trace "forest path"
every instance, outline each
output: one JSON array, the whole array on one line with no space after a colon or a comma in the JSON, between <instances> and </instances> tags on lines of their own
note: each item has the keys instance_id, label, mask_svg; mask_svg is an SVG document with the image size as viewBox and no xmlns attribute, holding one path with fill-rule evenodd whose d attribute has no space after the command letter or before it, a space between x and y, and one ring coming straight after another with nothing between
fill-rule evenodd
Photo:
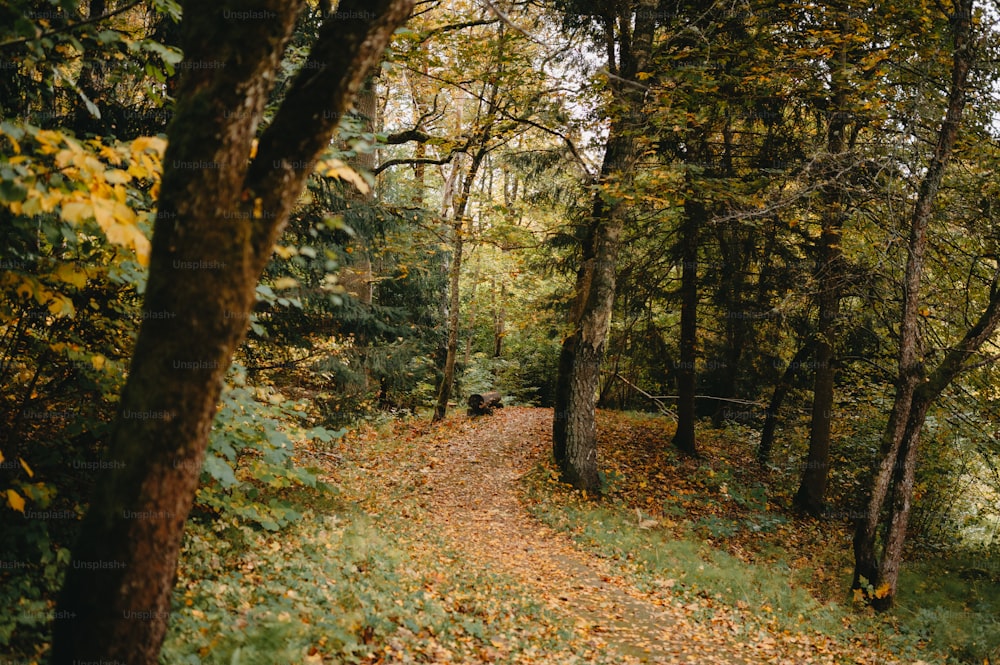
<instances>
[{"instance_id":1,"label":"forest path","mask_svg":"<svg viewBox=\"0 0 1000 665\"><path fill-rule=\"evenodd\" d=\"M533 519L520 500L521 484L518 479L549 454L552 411L543 409L507 408L488 416L454 421L448 437L429 443L429 464L421 470L427 479L425 499L432 521L457 552L538 591L536 596L556 612L564 615L598 647L620 653L623 662L674 663L742 663L769 662L768 657L755 657L752 646L736 642L725 621L702 623L690 619L690 609L645 596L612 570L607 561L578 549L570 538Z\"/></svg>"}]
</instances>

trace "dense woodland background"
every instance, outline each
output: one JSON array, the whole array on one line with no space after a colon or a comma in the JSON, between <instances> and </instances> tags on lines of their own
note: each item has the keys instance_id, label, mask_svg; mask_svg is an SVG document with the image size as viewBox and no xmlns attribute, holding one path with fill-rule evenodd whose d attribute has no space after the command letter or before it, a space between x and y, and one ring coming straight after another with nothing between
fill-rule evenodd
<instances>
[{"instance_id":1,"label":"dense woodland background","mask_svg":"<svg viewBox=\"0 0 1000 665\"><path fill-rule=\"evenodd\" d=\"M697 459L703 438L753 447L753 476L791 516L853 529L853 590L859 606L892 609L901 561L954 561L966 582L995 585L1000 578L1000 457L995 329L1000 319L1000 138L995 4L916 2L656 2L652 0L483 2L419 1L346 112L321 117L337 130L290 213L247 311L230 311L249 330L230 366L195 355L171 359L173 376L203 370L225 379L203 466L190 522L281 531L302 516L286 490L319 484L302 451L330 445L349 430L411 416L437 420L463 409L468 395L498 390L509 404L555 407L553 448L562 479L593 496L614 496L615 478L602 463L619 455L627 442L594 433L594 408L655 413L677 426L660 443ZM120 402L140 326L174 323L177 311L143 306L163 174L206 166L172 161L166 145L189 125L173 121L186 76L233 73L226 61L185 58L183 36L209 24L206 11L181 26L182 6L171 0L70 2L13 0L0 6L0 488L7 502L0 512L0 644L25 661L45 653L55 601L95 486L118 464L107 452L117 422L163 420L156 410L131 411ZM371 23L380 11L320 2L300 11L261 113L260 137L314 63L309 52L327 27ZM952 656L969 663L996 656L996 631L983 633ZM215 208L220 227L270 215L251 201L242 209ZM217 25L253 23L255 8L217 2ZM997 627L996 604L967 610L977 625ZM236 105L215 118L236 127L245 111ZM174 271L227 268L177 260ZM218 298L210 282L191 298ZM204 244L227 244L222 232Z\"/></svg>"}]
</instances>

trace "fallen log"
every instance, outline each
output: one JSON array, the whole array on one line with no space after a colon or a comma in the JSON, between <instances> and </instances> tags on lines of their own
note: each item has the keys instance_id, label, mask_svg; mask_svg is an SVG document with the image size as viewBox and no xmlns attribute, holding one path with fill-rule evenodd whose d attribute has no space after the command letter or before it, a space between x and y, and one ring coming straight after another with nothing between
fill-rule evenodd
<instances>
[{"instance_id":1,"label":"fallen log","mask_svg":"<svg viewBox=\"0 0 1000 665\"><path fill-rule=\"evenodd\" d=\"M502 398L499 392L488 392L481 394L474 394L470 395L467 402L469 407L467 415L471 416L486 415L490 413L496 408L503 408Z\"/></svg>"}]
</instances>

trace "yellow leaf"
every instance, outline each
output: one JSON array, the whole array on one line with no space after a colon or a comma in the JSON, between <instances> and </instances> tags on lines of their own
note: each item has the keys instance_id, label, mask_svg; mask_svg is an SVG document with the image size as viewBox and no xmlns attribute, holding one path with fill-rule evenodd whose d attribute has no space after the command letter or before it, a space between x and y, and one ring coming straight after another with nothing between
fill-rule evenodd
<instances>
[{"instance_id":1,"label":"yellow leaf","mask_svg":"<svg viewBox=\"0 0 1000 665\"><path fill-rule=\"evenodd\" d=\"M282 259L286 259L290 258L296 254L295 248L275 245L274 252L276 254Z\"/></svg>"},{"instance_id":2,"label":"yellow leaf","mask_svg":"<svg viewBox=\"0 0 1000 665\"><path fill-rule=\"evenodd\" d=\"M49 311L52 315L60 318L67 317L72 318L75 313L75 309L71 300L60 294L53 294L53 296L46 304Z\"/></svg>"},{"instance_id":3,"label":"yellow leaf","mask_svg":"<svg viewBox=\"0 0 1000 665\"><path fill-rule=\"evenodd\" d=\"M24 514L25 501L14 489L7 489L7 497L8 505L13 509Z\"/></svg>"},{"instance_id":4,"label":"yellow leaf","mask_svg":"<svg viewBox=\"0 0 1000 665\"><path fill-rule=\"evenodd\" d=\"M95 370L102 370L106 363L106 358L100 354L96 354L91 358L91 362Z\"/></svg>"},{"instance_id":5,"label":"yellow leaf","mask_svg":"<svg viewBox=\"0 0 1000 665\"><path fill-rule=\"evenodd\" d=\"M113 206L113 215L116 220L124 224L134 225L136 222L136 216L133 210L123 203L115 202Z\"/></svg>"},{"instance_id":6,"label":"yellow leaf","mask_svg":"<svg viewBox=\"0 0 1000 665\"><path fill-rule=\"evenodd\" d=\"M7 133L3 133L7 140L12 145L13 149L16 154L21 154L21 148L19 142L11 135Z\"/></svg>"},{"instance_id":7,"label":"yellow leaf","mask_svg":"<svg viewBox=\"0 0 1000 665\"><path fill-rule=\"evenodd\" d=\"M116 223L104 230L109 243L124 247L132 248L135 252L139 263L147 266L150 247L149 241L136 226Z\"/></svg>"},{"instance_id":8,"label":"yellow leaf","mask_svg":"<svg viewBox=\"0 0 1000 665\"><path fill-rule=\"evenodd\" d=\"M30 196L22 203L21 214L28 216L36 216L43 211L42 210L41 202L37 196Z\"/></svg>"},{"instance_id":9,"label":"yellow leaf","mask_svg":"<svg viewBox=\"0 0 1000 665\"><path fill-rule=\"evenodd\" d=\"M20 463L22 467L26 472L28 474L29 478L33 478L34 473L27 463L22 458L18 458Z\"/></svg>"},{"instance_id":10,"label":"yellow leaf","mask_svg":"<svg viewBox=\"0 0 1000 665\"><path fill-rule=\"evenodd\" d=\"M153 152L162 156L165 151L167 141L159 137L153 136L151 137L139 137L132 142L132 150L133 154L145 152Z\"/></svg>"},{"instance_id":11,"label":"yellow leaf","mask_svg":"<svg viewBox=\"0 0 1000 665\"><path fill-rule=\"evenodd\" d=\"M72 150L64 149L57 153L54 160L57 167L64 170L68 165L72 163L75 154Z\"/></svg>"},{"instance_id":12,"label":"yellow leaf","mask_svg":"<svg viewBox=\"0 0 1000 665\"><path fill-rule=\"evenodd\" d=\"M366 194L370 193L370 188L368 184L360 174L347 164L336 158L317 163L317 172L321 173L324 177L336 178L353 184L361 193Z\"/></svg>"},{"instance_id":13,"label":"yellow leaf","mask_svg":"<svg viewBox=\"0 0 1000 665\"><path fill-rule=\"evenodd\" d=\"M890 595L890 586L888 582L886 582L879 586L874 592L874 597L881 599L886 597Z\"/></svg>"},{"instance_id":14,"label":"yellow leaf","mask_svg":"<svg viewBox=\"0 0 1000 665\"><path fill-rule=\"evenodd\" d=\"M861 589L853 589L853 601L859 603L863 603L865 599L864 595L864 591Z\"/></svg>"},{"instance_id":15,"label":"yellow leaf","mask_svg":"<svg viewBox=\"0 0 1000 665\"><path fill-rule=\"evenodd\" d=\"M104 179L108 182L114 184L127 184L130 180L129 174L127 172L120 169L110 169L104 173Z\"/></svg>"},{"instance_id":16,"label":"yellow leaf","mask_svg":"<svg viewBox=\"0 0 1000 665\"><path fill-rule=\"evenodd\" d=\"M93 210L93 215L99 226L107 233L109 228L115 225L114 218L114 202L103 198L93 197L91 199Z\"/></svg>"},{"instance_id":17,"label":"yellow leaf","mask_svg":"<svg viewBox=\"0 0 1000 665\"><path fill-rule=\"evenodd\" d=\"M30 279L23 279L16 289L17 295L23 298L29 298L35 295L36 287L36 283Z\"/></svg>"},{"instance_id":18,"label":"yellow leaf","mask_svg":"<svg viewBox=\"0 0 1000 665\"><path fill-rule=\"evenodd\" d=\"M93 210L91 205L85 202L75 201L63 204L60 214L61 220L76 224L80 223L86 219L93 216Z\"/></svg>"},{"instance_id":19,"label":"yellow leaf","mask_svg":"<svg viewBox=\"0 0 1000 665\"><path fill-rule=\"evenodd\" d=\"M76 267L70 264L62 264L56 269L55 276L61 281L79 288L83 288L87 282L87 275L85 271L80 270Z\"/></svg>"},{"instance_id":20,"label":"yellow leaf","mask_svg":"<svg viewBox=\"0 0 1000 665\"><path fill-rule=\"evenodd\" d=\"M277 290L281 290L286 289L298 287L298 283L296 279L289 277L283 277L276 280L273 287Z\"/></svg>"},{"instance_id":21,"label":"yellow leaf","mask_svg":"<svg viewBox=\"0 0 1000 665\"><path fill-rule=\"evenodd\" d=\"M4 457L2 453L2 451L0 451L0 464L2 464L3 463L5 458Z\"/></svg>"}]
</instances>

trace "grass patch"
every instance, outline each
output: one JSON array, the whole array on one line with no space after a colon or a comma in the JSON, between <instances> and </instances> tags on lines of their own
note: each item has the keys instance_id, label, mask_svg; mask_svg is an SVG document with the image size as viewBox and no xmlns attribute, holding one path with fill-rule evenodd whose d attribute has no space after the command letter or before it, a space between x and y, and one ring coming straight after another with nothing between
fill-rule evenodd
<instances>
[{"instance_id":1,"label":"grass patch","mask_svg":"<svg viewBox=\"0 0 1000 665\"><path fill-rule=\"evenodd\" d=\"M642 588L666 590L680 599L708 598L745 610L750 622L784 631L818 630L844 644L869 644L913 660L955 663L997 662L1000 652L1000 568L980 558L923 561L908 565L902 573L896 611L884 617L852 604L848 591L851 569L850 528L843 521L799 519L785 509L788 478L763 475L753 462L751 445L729 432L705 431L699 437L704 458L690 461L669 448L673 425L658 418L604 412L597 417L602 440L617 442L602 452L607 496L603 502L590 501L556 481L557 471L547 462L525 477L525 501L530 511L545 523L572 536L581 547L616 561Z\"/></svg>"}]
</instances>

